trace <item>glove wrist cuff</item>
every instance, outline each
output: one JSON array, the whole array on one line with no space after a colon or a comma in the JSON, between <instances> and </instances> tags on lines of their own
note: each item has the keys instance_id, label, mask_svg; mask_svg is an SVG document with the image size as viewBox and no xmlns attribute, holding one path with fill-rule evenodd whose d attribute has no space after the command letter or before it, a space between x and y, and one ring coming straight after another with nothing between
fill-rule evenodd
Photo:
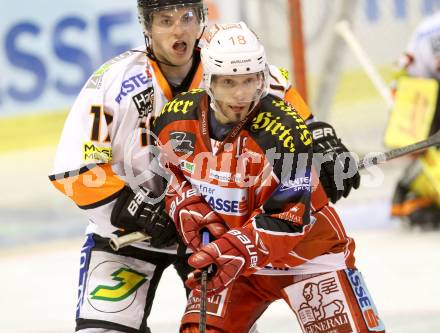
<instances>
[{"instance_id":1,"label":"glove wrist cuff","mask_svg":"<svg viewBox=\"0 0 440 333\"><path fill-rule=\"evenodd\" d=\"M333 139L337 140L338 138L334 129L330 124L324 122L316 121L318 122L313 122L308 125L313 137L313 140L315 144L324 141L328 141L329 139Z\"/></svg>"}]
</instances>

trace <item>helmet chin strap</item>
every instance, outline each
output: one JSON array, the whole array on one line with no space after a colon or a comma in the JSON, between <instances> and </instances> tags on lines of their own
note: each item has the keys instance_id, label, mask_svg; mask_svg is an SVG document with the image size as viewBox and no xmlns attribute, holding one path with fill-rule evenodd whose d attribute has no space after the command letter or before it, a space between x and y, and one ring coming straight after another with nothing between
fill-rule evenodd
<instances>
[{"instance_id":1,"label":"helmet chin strap","mask_svg":"<svg viewBox=\"0 0 440 333\"><path fill-rule=\"evenodd\" d=\"M172 63L166 60L163 61L158 59L159 58L155 57L153 53L149 52L147 52L147 56L152 60L160 64L162 64L168 66L177 68L180 67L184 66L191 62L193 58L193 55L191 55L191 56L187 62L183 64L179 65L172 64Z\"/></svg>"},{"instance_id":2,"label":"helmet chin strap","mask_svg":"<svg viewBox=\"0 0 440 333\"><path fill-rule=\"evenodd\" d=\"M205 90L207 91L206 92L210 98L210 108L215 112L213 113L218 113L222 114L225 118L227 118L225 114L218 104L211 89L209 88Z\"/></svg>"},{"instance_id":3,"label":"helmet chin strap","mask_svg":"<svg viewBox=\"0 0 440 333\"><path fill-rule=\"evenodd\" d=\"M146 48L146 53L147 57L156 62L160 64L161 64L172 67L181 67L186 65L191 61L192 61L193 56L191 56L187 62L185 64L179 65L172 64L172 63L166 60L160 60L155 56L153 51L151 47L149 42L149 38L145 35L144 36Z\"/></svg>"},{"instance_id":4,"label":"helmet chin strap","mask_svg":"<svg viewBox=\"0 0 440 333\"><path fill-rule=\"evenodd\" d=\"M263 79L262 86L259 91L255 96L250 106L246 116L251 113L258 104L259 101L268 95L268 70L267 66L264 72L263 70ZM213 113L218 113L222 114L226 118L228 118L218 104L216 99L215 99L213 91L211 87L212 84L213 74L209 74L208 78L204 77L205 87L206 92L210 98L210 108L215 112Z\"/></svg>"},{"instance_id":5,"label":"helmet chin strap","mask_svg":"<svg viewBox=\"0 0 440 333\"><path fill-rule=\"evenodd\" d=\"M210 88L206 90L206 92L210 98L210 108L215 112L213 113L218 113L222 114L225 118L228 118L218 104L211 89ZM262 89L260 93L256 95L250 106L248 111L245 116L249 115L254 109L257 105L259 100L263 98L267 95L265 89Z\"/></svg>"},{"instance_id":6,"label":"helmet chin strap","mask_svg":"<svg viewBox=\"0 0 440 333\"><path fill-rule=\"evenodd\" d=\"M220 113L224 116L226 117L226 116L219 106L218 105L215 99L211 96L210 106L212 110L216 113Z\"/></svg>"}]
</instances>

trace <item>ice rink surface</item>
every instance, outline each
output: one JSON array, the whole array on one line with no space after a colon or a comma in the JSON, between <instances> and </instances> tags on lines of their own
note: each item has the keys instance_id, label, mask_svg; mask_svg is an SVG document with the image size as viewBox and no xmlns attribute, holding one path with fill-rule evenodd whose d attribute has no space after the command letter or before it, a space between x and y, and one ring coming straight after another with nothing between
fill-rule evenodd
<instances>
[{"instance_id":1,"label":"ice rink surface","mask_svg":"<svg viewBox=\"0 0 440 333\"><path fill-rule=\"evenodd\" d=\"M79 253L82 243L81 235L85 225L84 219L73 205L51 188L46 176L50 171L53 149L0 155L2 192L9 194L0 198L0 264L2 268L0 283L3 287L0 299L0 332L17 333L62 333L73 332ZM357 241L357 266L362 271L388 332L397 333L440 333L440 231L425 232L403 228L398 221L390 221L388 217L389 200L395 180L400 174L404 162L392 162L383 168L383 181L364 172L362 188L336 205L349 233ZM149 322L153 332L177 332L179 319L185 304L184 292L172 267L166 271L158 290L157 297ZM258 322L259 332L300 332L294 316L283 302L273 304ZM29 161L37 161L29 167Z\"/></svg>"}]
</instances>

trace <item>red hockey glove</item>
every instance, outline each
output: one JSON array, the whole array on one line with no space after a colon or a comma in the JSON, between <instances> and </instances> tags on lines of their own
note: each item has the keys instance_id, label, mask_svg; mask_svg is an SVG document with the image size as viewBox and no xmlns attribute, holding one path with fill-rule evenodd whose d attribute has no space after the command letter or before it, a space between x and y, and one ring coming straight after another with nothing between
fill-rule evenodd
<instances>
[{"instance_id":1,"label":"red hockey glove","mask_svg":"<svg viewBox=\"0 0 440 333\"><path fill-rule=\"evenodd\" d=\"M254 231L246 228L236 228L229 231L216 241L210 243L189 258L188 263L197 270L189 274L186 285L193 290L196 295L200 295L201 286L200 283L201 269L205 268L214 263L214 275L209 278L208 283L208 296L219 293L230 285L236 279L244 273L250 273L254 271L256 266L261 265L264 261L268 254L266 249Z\"/></svg>"},{"instance_id":2,"label":"red hockey glove","mask_svg":"<svg viewBox=\"0 0 440 333\"><path fill-rule=\"evenodd\" d=\"M167 194L166 201L166 207L167 211L173 220L179 232L184 243L194 251L199 251L201 247L201 230L204 229L208 230L211 236L216 239L222 236L227 230L227 228L222 219L217 215L200 195L200 194L190 186L179 194L175 193L171 194L172 195Z\"/></svg>"}]
</instances>

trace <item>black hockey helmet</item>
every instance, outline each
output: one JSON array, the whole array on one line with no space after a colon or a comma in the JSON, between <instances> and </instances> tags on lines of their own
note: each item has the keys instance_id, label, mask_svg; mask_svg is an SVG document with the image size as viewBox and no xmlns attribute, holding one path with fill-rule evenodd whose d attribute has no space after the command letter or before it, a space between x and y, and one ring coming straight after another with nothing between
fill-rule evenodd
<instances>
[{"instance_id":1,"label":"black hockey helmet","mask_svg":"<svg viewBox=\"0 0 440 333\"><path fill-rule=\"evenodd\" d=\"M139 20L143 29L145 35L147 36L149 31L151 27L152 19L152 14L157 11L178 8L187 7L191 7L195 9L195 13L199 20L202 29L206 27L207 21L207 8L204 4L203 0L137 0L138 12Z\"/></svg>"},{"instance_id":2,"label":"black hockey helmet","mask_svg":"<svg viewBox=\"0 0 440 333\"><path fill-rule=\"evenodd\" d=\"M170 6L180 5L197 4L203 5L203 0L138 0L137 2L139 7L154 9Z\"/></svg>"},{"instance_id":3,"label":"black hockey helmet","mask_svg":"<svg viewBox=\"0 0 440 333\"><path fill-rule=\"evenodd\" d=\"M195 44L193 49L197 49L199 41L207 24L208 11L203 0L137 0L138 14L139 21L142 27L146 46L146 53L148 57L154 60L173 66L163 61L159 61L155 56L151 46L151 30L153 19L153 13L164 10L176 10L187 7L193 9L194 14L198 19L200 26L200 35Z\"/></svg>"}]
</instances>

